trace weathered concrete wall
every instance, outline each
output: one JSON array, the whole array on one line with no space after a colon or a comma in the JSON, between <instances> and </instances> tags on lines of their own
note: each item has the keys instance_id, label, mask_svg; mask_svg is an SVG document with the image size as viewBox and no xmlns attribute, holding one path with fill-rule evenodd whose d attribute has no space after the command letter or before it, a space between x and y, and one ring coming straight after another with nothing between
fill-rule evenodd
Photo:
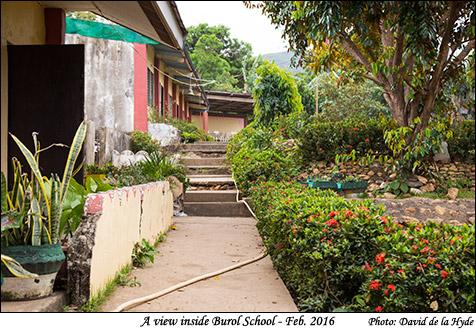
<instances>
[{"instance_id":1,"label":"weathered concrete wall","mask_svg":"<svg viewBox=\"0 0 476 332\"><path fill-rule=\"evenodd\" d=\"M174 126L162 123L148 123L148 132L152 138L157 140L161 146L171 146L169 145L175 146L179 145L181 141L181 134L179 130Z\"/></svg>"},{"instance_id":2,"label":"weathered concrete wall","mask_svg":"<svg viewBox=\"0 0 476 332\"><path fill-rule=\"evenodd\" d=\"M95 122L97 128L106 127L125 132L130 132L134 130L134 51L130 44L122 41L118 41L95 38L72 34L66 34L65 39L65 44L85 44L85 115L87 119Z\"/></svg>"},{"instance_id":3,"label":"weathered concrete wall","mask_svg":"<svg viewBox=\"0 0 476 332\"><path fill-rule=\"evenodd\" d=\"M130 150L131 144L131 136L121 131L106 127L96 128L96 141L97 147L96 156L96 160L100 166L104 166L104 165L112 160L115 150L118 151Z\"/></svg>"},{"instance_id":4,"label":"weathered concrete wall","mask_svg":"<svg viewBox=\"0 0 476 332\"><path fill-rule=\"evenodd\" d=\"M85 206L85 214L82 222L75 234L74 240L68 249L68 264L69 278L68 283L70 290L71 302L76 305L83 305L90 297L98 294L121 268L131 263L131 254L135 243L140 242L143 238L152 244L161 233L165 233L172 224L173 210L173 196L168 182L155 182L142 185L134 186L101 193L88 195Z\"/></svg>"}]
</instances>

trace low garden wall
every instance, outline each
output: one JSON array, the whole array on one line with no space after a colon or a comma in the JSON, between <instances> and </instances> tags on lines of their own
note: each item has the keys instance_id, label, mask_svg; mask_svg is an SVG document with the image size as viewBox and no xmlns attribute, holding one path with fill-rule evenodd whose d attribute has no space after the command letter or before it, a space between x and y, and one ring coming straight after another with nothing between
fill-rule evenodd
<instances>
[{"instance_id":1,"label":"low garden wall","mask_svg":"<svg viewBox=\"0 0 476 332\"><path fill-rule=\"evenodd\" d=\"M85 211L82 223L74 234L74 238L68 249L68 281L71 303L75 305L83 305L105 287L123 267L131 263L131 254L135 243L145 239L150 243L154 242L161 233L165 233L172 224L173 210L173 196L168 182L154 182L146 184L129 187L88 195L85 206Z\"/></svg>"}]
</instances>

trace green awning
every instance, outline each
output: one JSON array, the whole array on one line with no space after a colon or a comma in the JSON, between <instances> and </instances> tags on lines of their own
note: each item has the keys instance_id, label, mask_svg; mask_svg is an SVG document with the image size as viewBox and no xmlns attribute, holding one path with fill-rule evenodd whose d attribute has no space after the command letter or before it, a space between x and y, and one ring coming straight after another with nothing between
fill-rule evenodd
<instances>
[{"instance_id":1,"label":"green awning","mask_svg":"<svg viewBox=\"0 0 476 332\"><path fill-rule=\"evenodd\" d=\"M83 36L106 39L126 41L131 43L152 44L158 44L160 43L119 25L114 25L114 29L110 24L71 18L66 18L66 33L71 34L78 34Z\"/></svg>"}]
</instances>

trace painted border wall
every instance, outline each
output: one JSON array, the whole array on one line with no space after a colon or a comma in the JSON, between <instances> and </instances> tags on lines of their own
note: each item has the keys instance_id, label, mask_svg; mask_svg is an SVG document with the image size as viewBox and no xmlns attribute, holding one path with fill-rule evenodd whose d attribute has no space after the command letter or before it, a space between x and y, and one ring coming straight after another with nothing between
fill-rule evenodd
<instances>
[{"instance_id":1,"label":"painted border wall","mask_svg":"<svg viewBox=\"0 0 476 332\"><path fill-rule=\"evenodd\" d=\"M173 222L173 196L168 182L154 182L146 184L118 189L95 194L89 194L85 206L85 212L82 223L75 233L72 243L68 248L68 281L71 303L77 305L83 305L107 285L124 266L132 263L131 254L135 243L140 242L143 238L152 244L160 234L166 233Z\"/></svg>"}]
</instances>

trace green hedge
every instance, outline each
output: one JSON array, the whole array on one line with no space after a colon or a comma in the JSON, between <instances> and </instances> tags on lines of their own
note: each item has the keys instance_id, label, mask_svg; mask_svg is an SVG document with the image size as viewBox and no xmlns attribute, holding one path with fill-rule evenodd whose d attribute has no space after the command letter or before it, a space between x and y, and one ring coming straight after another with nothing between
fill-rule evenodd
<instances>
[{"instance_id":1,"label":"green hedge","mask_svg":"<svg viewBox=\"0 0 476 332\"><path fill-rule=\"evenodd\" d=\"M301 311L323 312L338 311L373 312L475 312L475 275L474 226L439 226L435 223L422 224L410 224L408 228L392 223L390 217L385 217L383 206L375 206L370 200L356 201L347 201L332 192L313 189L291 182L262 182L250 189L253 208L259 220L257 226L277 270L295 299Z\"/></svg>"},{"instance_id":2,"label":"green hedge","mask_svg":"<svg viewBox=\"0 0 476 332\"><path fill-rule=\"evenodd\" d=\"M474 164L475 160L475 139L476 135L475 130L475 120L459 120L454 123L453 128L453 138L448 141L448 150L452 160L457 159L465 163Z\"/></svg>"},{"instance_id":3,"label":"green hedge","mask_svg":"<svg viewBox=\"0 0 476 332\"><path fill-rule=\"evenodd\" d=\"M249 194L249 190L253 183L260 181L279 180L295 176L299 174L299 160L297 156L296 146L291 144L284 139L279 129L275 130L268 128L261 127L257 128L250 126L236 134L229 143L227 147L227 160L231 166L234 177L239 189L246 195Z\"/></svg>"},{"instance_id":4,"label":"green hedge","mask_svg":"<svg viewBox=\"0 0 476 332\"><path fill-rule=\"evenodd\" d=\"M356 157L364 157L368 152L372 151L377 154L386 155L390 153L383 136L384 130L379 118L360 119L356 118L349 118L339 122L323 122L320 117L312 119L302 132L299 145L305 162L326 161L334 161L337 154L347 154L354 150L356 151Z\"/></svg>"}]
</instances>

